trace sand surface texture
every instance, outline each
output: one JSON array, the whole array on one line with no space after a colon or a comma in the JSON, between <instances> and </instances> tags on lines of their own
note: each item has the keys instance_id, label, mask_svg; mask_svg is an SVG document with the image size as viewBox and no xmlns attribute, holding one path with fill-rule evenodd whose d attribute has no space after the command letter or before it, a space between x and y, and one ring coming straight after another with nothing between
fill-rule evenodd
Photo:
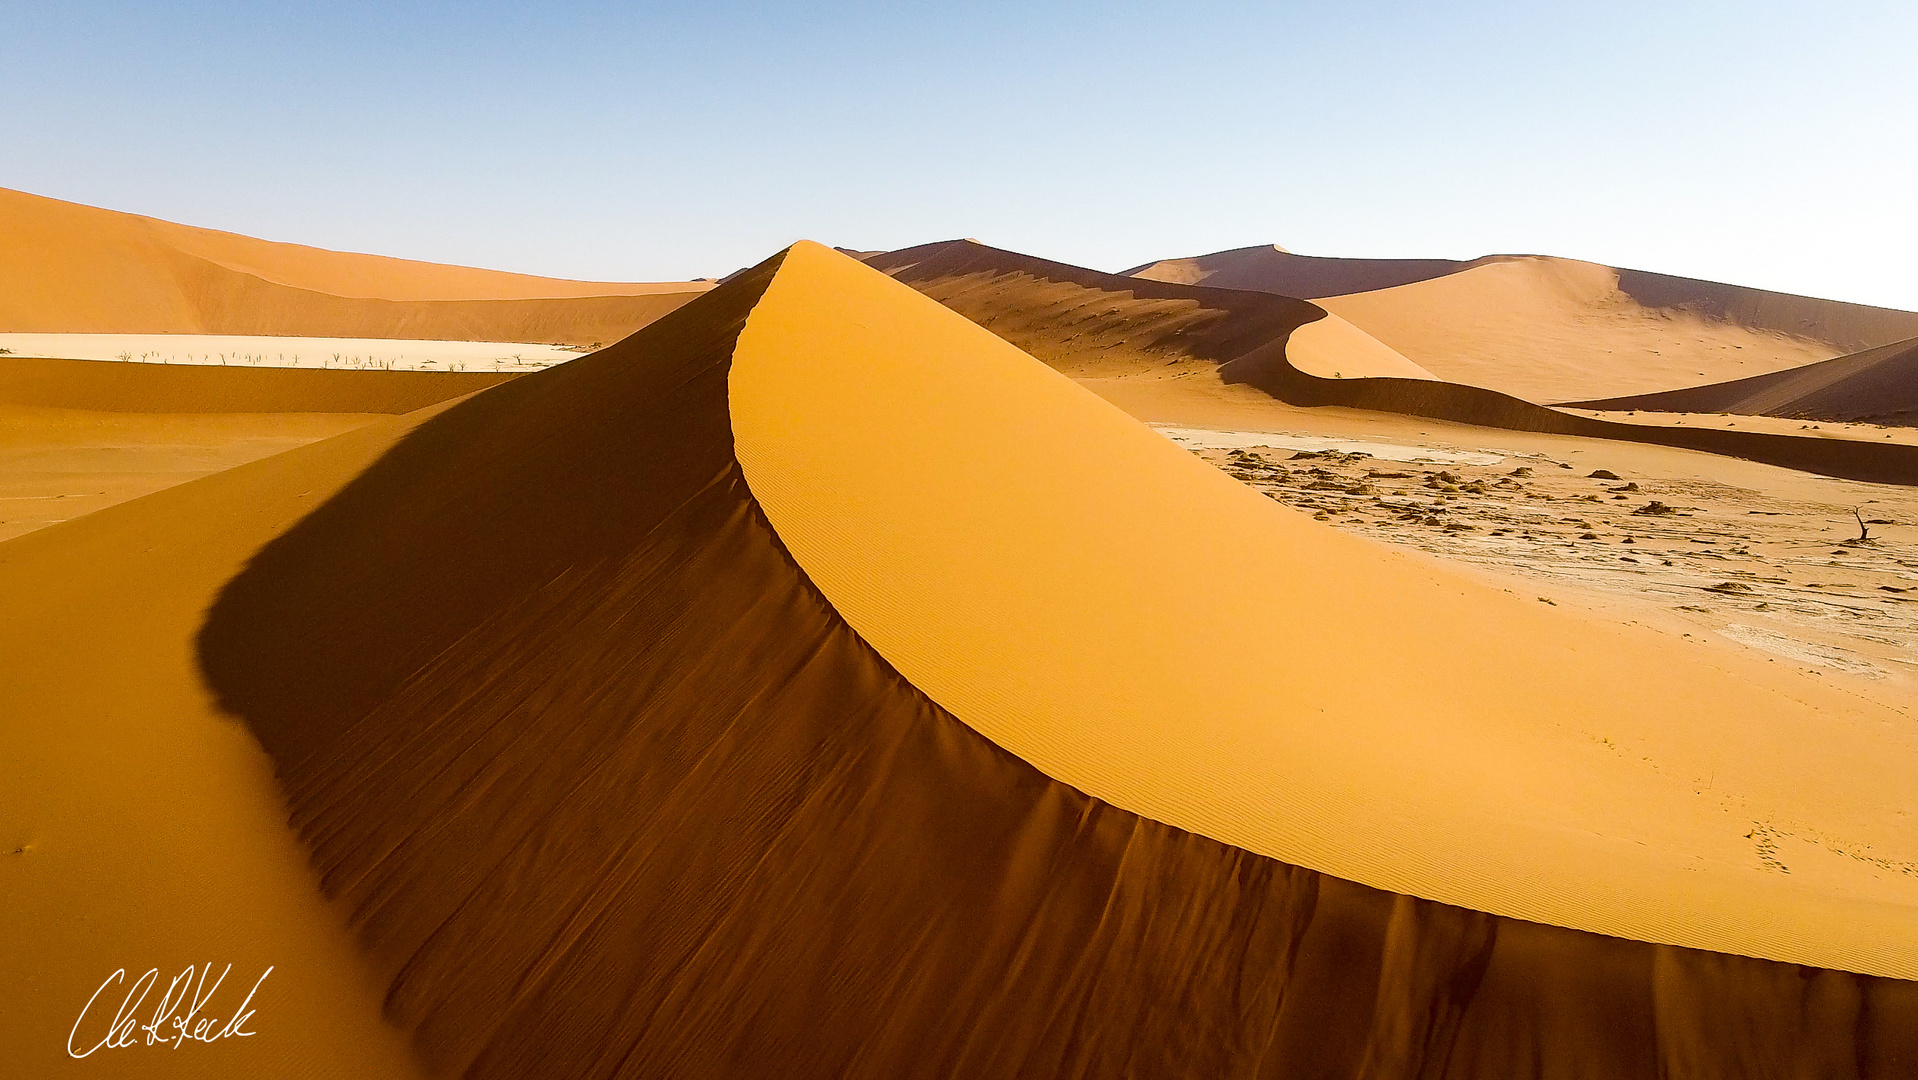
<instances>
[{"instance_id":1,"label":"sand surface texture","mask_svg":"<svg viewBox=\"0 0 1918 1080\"><path fill-rule=\"evenodd\" d=\"M310 248L201 229L0 188L0 332L161 333L556 342L582 345L616 340L710 287L702 283L602 283L569 281Z\"/></svg>"}]
</instances>

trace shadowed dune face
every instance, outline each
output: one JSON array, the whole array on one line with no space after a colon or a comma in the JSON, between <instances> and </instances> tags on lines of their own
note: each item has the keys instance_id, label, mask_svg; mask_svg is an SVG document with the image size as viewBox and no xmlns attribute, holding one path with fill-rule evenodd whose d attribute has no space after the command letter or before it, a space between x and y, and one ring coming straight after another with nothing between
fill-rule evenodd
<instances>
[{"instance_id":1,"label":"shadowed dune face","mask_svg":"<svg viewBox=\"0 0 1918 1080\"><path fill-rule=\"evenodd\" d=\"M1393 1078L1767 1076L1785 1059L1809 1076L1893 1078L1918 1049L1918 996L1912 984L1629 941L1504 919L1354 885L1159 823L1088 797L998 748L907 681L848 626L770 526L737 460L729 383L740 336L777 274L808 274L825 252L805 247L745 275L612 349L472 398L425 422L326 504L265 548L216 600L199 637L208 682L269 750L329 897L337 898L389 985L386 1008L434 1073L473 1076L1063 1077L1170 1076Z\"/></svg>"},{"instance_id":2,"label":"shadowed dune face","mask_svg":"<svg viewBox=\"0 0 1918 1080\"><path fill-rule=\"evenodd\" d=\"M1918 338L1784 371L1728 382L1628 397L1575 403L1576 407L1596 409L1728 413L1843 422L1861 421L1918 427Z\"/></svg>"},{"instance_id":3,"label":"shadowed dune face","mask_svg":"<svg viewBox=\"0 0 1918 1080\"><path fill-rule=\"evenodd\" d=\"M280 244L0 189L0 247L11 255L0 267L0 330L21 332L173 333L565 342L580 345L617 340L705 290L702 283L602 283L569 281Z\"/></svg>"}]
</instances>

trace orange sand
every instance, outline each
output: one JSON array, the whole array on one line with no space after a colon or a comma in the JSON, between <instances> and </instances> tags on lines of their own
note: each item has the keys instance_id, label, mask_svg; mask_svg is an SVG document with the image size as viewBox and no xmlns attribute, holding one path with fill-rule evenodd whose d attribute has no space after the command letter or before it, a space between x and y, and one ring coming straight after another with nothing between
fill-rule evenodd
<instances>
[{"instance_id":1,"label":"orange sand","mask_svg":"<svg viewBox=\"0 0 1918 1080\"><path fill-rule=\"evenodd\" d=\"M1456 274L1376 292L1326 298L1322 304L1445 380L1498 390L1533 402L1552 402L1660 390L1686 384L1758 374L1825 359L1841 351L1822 342L1753 329L1683 311L1646 308L1618 289L1618 272L1599 265L1560 259L1512 258L1489 261Z\"/></svg>"},{"instance_id":2,"label":"orange sand","mask_svg":"<svg viewBox=\"0 0 1918 1080\"><path fill-rule=\"evenodd\" d=\"M703 283L608 283L578 282L330 251L217 232L0 189L0 249L9 255L0 265L0 331L33 332L260 334L591 343L615 340L711 287Z\"/></svg>"},{"instance_id":3,"label":"orange sand","mask_svg":"<svg viewBox=\"0 0 1918 1080\"><path fill-rule=\"evenodd\" d=\"M1895 816L1917 750L1896 713L1708 652L1681 657L1338 534L1261 499L979 328L843 257L803 243L605 352L0 544L0 686L21 768L0 771L0 821L24 823L0 902L5 924L40 926L1 1000L23 1031L59 1030L103 972L166 945L295 974L259 1011L277 1039L105 1063L141 1075L578 1075L846 1077L1322 1074L1400 1080L1497 1075L1762 1075L1781 1055L1890 1080L1914 1046L1915 984L1846 974L1912 970L1911 889L1855 866L1813 864L1783 881L1726 832L1741 815L1802 819L1847 845L1909 860L1913 835ZM1493 916L1499 907L1828 965L1820 971ZM1450 907L1276 861L1260 844L1483 903ZM58 1044L27 1043L31 1072L57 1067ZM287 808L319 874L299 865Z\"/></svg>"},{"instance_id":4,"label":"orange sand","mask_svg":"<svg viewBox=\"0 0 1918 1080\"><path fill-rule=\"evenodd\" d=\"M1918 880L1837 856L1782 876L1762 868L1746 837L1755 822L1788 818L1897 862L1918 859L1918 830L1902 812L1918 750L1904 717L1761 664L1703 652L1680 658L1653 635L1584 623L1357 541L1270 504L1003 343L820 248L800 246L747 325L731 382L741 462L782 539L847 620L910 680L962 719L1056 778L1148 817L1361 883L1509 916L1627 937L1887 975L1918 975Z\"/></svg>"}]
</instances>

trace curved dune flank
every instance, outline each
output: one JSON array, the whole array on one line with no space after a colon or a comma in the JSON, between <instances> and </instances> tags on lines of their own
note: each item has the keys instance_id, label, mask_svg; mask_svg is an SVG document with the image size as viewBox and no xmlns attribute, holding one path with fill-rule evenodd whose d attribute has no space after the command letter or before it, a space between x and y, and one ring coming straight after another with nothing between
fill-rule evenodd
<instances>
[{"instance_id":1,"label":"curved dune flank","mask_svg":"<svg viewBox=\"0 0 1918 1080\"><path fill-rule=\"evenodd\" d=\"M1557 410L1488 389L1438 379L1367 335L1309 329L1329 315L1313 303L1271 294L1122 278L961 240L876 255L864 261L950 308L1070 377L1214 378L1255 388L1283 403L1302 407L1346 406L1498 428L1648 443L1704 451L1845 478L1899 484L1918 484L1918 448L1861 441L1598 420ZM1394 371L1401 359L1409 372Z\"/></svg>"},{"instance_id":2,"label":"curved dune flank","mask_svg":"<svg viewBox=\"0 0 1918 1080\"><path fill-rule=\"evenodd\" d=\"M1918 425L1918 337L1810 365L1746 379L1651 394L1574 403L1572 407L1593 409L1723 413L1848 422L1860 421L1883 424Z\"/></svg>"},{"instance_id":3,"label":"curved dune flank","mask_svg":"<svg viewBox=\"0 0 1918 1080\"><path fill-rule=\"evenodd\" d=\"M1910 897L1803 852L1787 877L1729 834L1744 816L1816 820L1835 841L1909 859L1892 807L1915 750L1883 717L1816 686L1702 657L1640 656L1643 642L1479 590L1346 538L1257 498L967 322L825 249L802 244L612 348L448 406L260 462L1 547L0 578L43 581L75 559L114 568L114 589L166 581L110 639L84 603L49 649L83 646L102 686L144 672L182 686L162 728L215 731L218 702L265 747L326 895L346 917L377 982L332 1010L353 1017L378 1001L426 1073L468 1076L892 1076L1761 1077L1788 1059L1806 1076L1895 1077L1918 1049L1918 985L1892 977L1913 970ZM1743 948L1707 951L1525 921L1364 885L1221 838L1222 833L1434 887L1449 880L1490 907L1534 895L1585 920L1633 920ZM280 871L238 880L233 893L301 941L325 939L276 887ZM202 782L197 799L256 829L272 818L255 788ZM58 792L144 853L157 824ZM1093 664L1155 651L1108 691L1077 699ZM195 669L176 668L176 620L208 603ZM91 848L43 874L83 881L108 853ZM243 506L253 510L215 543L192 533ZM951 561L973 543L1005 563L980 569ZM980 601L954 603L950 590L976 568ZM1656 693L1601 673L1657 671ZM82 706L41 694L27 719ZM344 1039L319 1059L321 1070L364 1049ZM1688 779L1709 757L1717 771L1705 796ZM215 844L205 864L231 873L231 850ZM1690 851L1697 883L1668 873ZM1812 968L1734 954L1773 951Z\"/></svg>"},{"instance_id":4,"label":"curved dune flank","mask_svg":"<svg viewBox=\"0 0 1918 1080\"><path fill-rule=\"evenodd\" d=\"M604 283L569 281L275 243L0 189L0 288L0 330L11 332L166 333L562 342L581 345L616 340L708 289L705 283Z\"/></svg>"}]
</instances>

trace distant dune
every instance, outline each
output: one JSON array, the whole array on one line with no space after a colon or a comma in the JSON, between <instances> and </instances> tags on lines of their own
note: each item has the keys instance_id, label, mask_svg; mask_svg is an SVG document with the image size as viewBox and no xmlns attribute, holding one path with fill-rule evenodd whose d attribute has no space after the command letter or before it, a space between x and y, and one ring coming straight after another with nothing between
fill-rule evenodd
<instances>
[{"instance_id":1,"label":"distant dune","mask_svg":"<svg viewBox=\"0 0 1918 1080\"><path fill-rule=\"evenodd\" d=\"M1644 395L1572 403L1574 407L1602 410L1625 410L1739 414L1840 422L1862 421L1890 425L1918 426L1918 339L1912 339L1801 367L1751 378Z\"/></svg>"},{"instance_id":2,"label":"distant dune","mask_svg":"<svg viewBox=\"0 0 1918 1080\"><path fill-rule=\"evenodd\" d=\"M1296 330L1326 318L1325 309L1308 302L1267 293L1190 286L1111 275L963 241L951 241L872 256L866 263L907 283L1073 377L1149 377L1170 370L1250 385L1289 405L1362 408L1492 427L1649 443L1707 451L1846 478L1918 485L1918 447L1743 431L1609 422L1566 413L1481 386L1447 380L1362 332L1306 330L1295 361L1291 339ZM1527 283L1555 275L1555 269L1521 265L1503 272L1495 263L1482 268ZM1405 288L1422 289L1468 278L1472 271Z\"/></svg>"},{"instance_id":3,"label":"distant dune","mask_svg":"<svg viewBox=\"0 0 1918 1080\"><path fill-rule=\"evenodd\" d=\"M1268 292L1305 299L1313 299L1388 288L1438 277L1463 269L1471 264L1452 260L1331 258L1295 255L1273 244L1223 251L1198 257L1163 260L1124 271L1123 275L1173 283Z\"/></svg>"},{"instance_id":4,"label":"distant dune","mask_svg":"<svg viewBox=\"0 0 1918 1080\"><path fill-rule=\"evenodd\" d=\"M600 283L563 280L333 251L260 240L0 189L0 332L174 333L558 342L581 344L614 341L710 287L702 283Z\"/></svg>"},{"instance_id":5,"label":"distant dune","mask_svg":"<svg viewBox=\"0 0 1918 1080\"><path fill-rule=\"evenodd\" d=\"M1326 259L1293 255L1273 247L1254 247L1150 264L1127 273L1144 278L1325 300L1323 305L1443 379L1489 388L1538 402L1666 390L1698 382L1769 373L1918 335L1918 314L1540 256L1492 256L1471 261Z\"/></svg>"},{"instance_id":6,"label":"distant dune","mask_svg":"<svg viewBox=\"0 0 1918 1080\"><path fill-rule=\"evenodd\" d=\"M1711 378L1760 373L1828 358L1837 347L1674 308L1647 308L1619 288L1618 272L1603 266L1560 259L1514 258L1488 261L1455 274L1383 291L1328 298L1321 305L1358 325L1446 380L1483 387L1542 402L1662 389Z\"/></svg>"},{"instance_id":7,"label":"distant dune","mask_svg":"<svg viewBox=\"0 0 1918 1080\"><path fill-rule=\"evenodd\" d=\"M1722 654L1678 655L1649 631L1594 625L1323 527L1239 484L967 321L829 250L802 243L604 352L0 545L0 690L16 733L0 795L28 836L0 914L39 930L15 949L33 979L0 990L16 1023L62 1031L97 980L161 933L184 953L284 968L240 1067L252 1074L855 1078L1172 1076L1464 1080L1489 1076L1767 1077L1778 1060L1812 1061L1811 1073L1893 1080L1918 1049L1918 883L1808 851L1783 875L1754 855L1750 821L1790 820L1885 861L1918 858L1904 802L1918 753L1897 716L1791 671ZM25 1068L49 1072L61 1049L30 1042ZM283 826L288 809L319 886Z\"/></svg>"}]
</instances>

